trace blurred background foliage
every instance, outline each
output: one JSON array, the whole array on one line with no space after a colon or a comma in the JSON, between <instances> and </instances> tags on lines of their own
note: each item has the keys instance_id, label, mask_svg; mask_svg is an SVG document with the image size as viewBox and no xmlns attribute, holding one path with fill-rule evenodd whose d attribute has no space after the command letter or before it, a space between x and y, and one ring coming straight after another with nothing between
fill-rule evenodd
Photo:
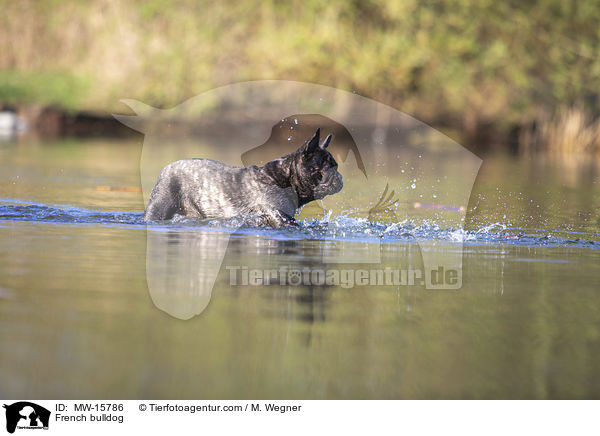
<instances>
[{"instance_id":1,"label":"blurred background foliage","mask_svg":"<svg viewBox=\"0 0 600 436\"><path fill-rule=\"evenodd\" d=\"M0 105L51 105L70 111L108 112L121 109L120 98L135 98L159 107L170 107L211 88L238 81L266 79L296 80L323 84L355 92L393 106L435 126L454 129L469 138L489 136L507 139L517 131L521 142L534 145L557 141L547 135L564 135L566 122L577 130L577 135L562 140L578 148L600 154L599 100L600 84L600 1L553 0L533 1L451 0L371 0L291 1L257 0L208 2L185 0L172 1L48 0L0 0ZM580 144L580 129L586 130L586 144Z\"/></svg>"}]
</instances>

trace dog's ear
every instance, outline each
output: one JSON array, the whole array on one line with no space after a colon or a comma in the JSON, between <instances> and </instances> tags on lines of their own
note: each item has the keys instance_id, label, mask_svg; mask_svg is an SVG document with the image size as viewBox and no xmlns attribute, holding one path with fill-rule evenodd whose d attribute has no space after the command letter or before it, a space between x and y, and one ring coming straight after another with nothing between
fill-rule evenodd
<instances>
[{"instance_id":1,"label":"dog's ear","mask_svg":"<svg viewBox=\"0 0 600 436\"><path fill-rule=\"evenodd\" d=\"M320 128L318 128L315 133L313 137L307 142L304 148L304 151L308 153L312 153L313 152L319 148L320 134Z\"/></svg>"},{"instance_id":2,"label":"dog's ear","mask_svg":"<svg viewBox=\"0 0 600 436\"><path fill-rule=\"evenodd\" d=\"M320 144L320 148L322 149L326 149L329 145L331 141L332 137L332 134L329 134L324 141Z\"/></svg>"}]
</instances>

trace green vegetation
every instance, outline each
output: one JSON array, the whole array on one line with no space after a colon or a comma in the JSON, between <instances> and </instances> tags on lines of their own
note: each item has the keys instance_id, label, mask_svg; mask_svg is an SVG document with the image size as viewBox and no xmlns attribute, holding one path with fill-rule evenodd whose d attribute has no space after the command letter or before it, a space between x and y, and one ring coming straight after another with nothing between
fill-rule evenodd
<instances>
[{"instance_id":1,"label":"green vegetation","mask_svg":"<svg viewBox=\"0 0 600 436\"><path fill-rule=\"evenodd\" d=\"M66 109L77 109L80 102L87 91L87 81L80 77L76 77L67 72L23 72L12 70L0 71L0 102L11 105L27 104L46 105L59 105Z\"/></svg>"},{"instance_id":2,"label":"green vegetation","mask_svg":"<svg viewBox=\"0 0 600 436\"><path fill-rule=\"evenodd\" d=\"M136 0L116 3L105 0L77 1L0 0L0 72L0 103L36 102L78 109L105 111L120 109L119 98L135 98L157 106L171 106L208 89L237 81L263 79L283 79L313 82L349 90L385 102L432 124L455 128L473 137L483 128L506 136L512 128L559 118L566 111L580 110L586 127L592 126L599 112L600 68L600 2L456 0L318 1L226 0L219 2ZM594 131L591 150L600 151L600 132Z\"/></svg>"}]
</instances>

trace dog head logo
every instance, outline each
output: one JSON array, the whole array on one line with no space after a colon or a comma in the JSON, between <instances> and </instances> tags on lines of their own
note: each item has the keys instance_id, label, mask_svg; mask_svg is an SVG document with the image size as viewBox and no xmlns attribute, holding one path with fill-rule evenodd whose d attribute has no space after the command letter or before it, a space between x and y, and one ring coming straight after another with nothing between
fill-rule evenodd
<instances>
[{"instance_id":1,"label":"dog head logo","mask_svg":"<svg viewBox=\"0 0 600 436\"><path fill-rule=\"evenodd\" d=\"M481 160L445 135L409 116L388 106L352 93L314 84L283 81L258 81L233 84L201 94L169 110L160 110L133 100L123 100L137 115L114 115L119 121L145 134L140 167L142 190L146 205L160 171L171 162L191 158L208 158L233 166L261 165L295 150L320 127L323 135L334 134L328 149L337 162L344 181L344 187L339 193L308 204L301 211L299 219L323 216L324 209L331 211L332 216L343 215L371 221L411 221L442 223L449 228L462 229L470 195ZM229 236L239 227L191 229L176 223L148 226L146 261L147 281L151 298L156 306L177 318L188 319L202 312L207 306L229 242ZM442 268L462 272L462 241L459 236L453 239L439 240L415 235L425 270ZM323 263L381 263L379 240L371 241L367 253L359 248L360 242L334 239L335 250L322 251ZM427 289L459 289L462 285L461 274L454 283L425 282Z\"/></svg>"},{"instance_id":2,"label":"dog head logo","mask_svg":"<svg viewBox=\"0 0 600 436\"><path fill-rule=\"evenodd\" d=\"M22 429L48 429L50 416L51 412L43 407L31 402L22 401L8 405L4 405L6 417L6 430L10 433L14 433L17 428Z\"/></svg>"}]
</instances>

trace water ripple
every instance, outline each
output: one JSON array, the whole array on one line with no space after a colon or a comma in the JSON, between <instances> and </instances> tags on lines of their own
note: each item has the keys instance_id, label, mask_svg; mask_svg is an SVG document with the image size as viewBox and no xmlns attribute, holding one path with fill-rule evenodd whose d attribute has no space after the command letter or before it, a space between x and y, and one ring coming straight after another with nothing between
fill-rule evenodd
<instances>
[{"instance_id":1,"label":"water ripple","mask_svg":"<svg viewBox=\"0 0 600 436\"><path fill-rule=\"evenodd\" d=\"M552 231L545 229L530 229L512 228L500 223L495 223L476 229L466 230L440 227L437 223L429 221L419 223L409 220L393 223L370 222L365 218L358 218L342 215L332 218L330 213L322 218L300 221L297 228L274 229L252 225L252 221L236 219L202 219L176 216L173 220L149 225L156 231L181 231L200 230L234 232L239 235L252 235L266 237L272 239L295 240L309 239L330 240L344 240L387 243L399 243L416 242L420 240L437 240L462 243L466 245L514 245L554 247L578 247L594 249L600 249L600 242L576 232ZM93 210L65 205L49 205L14 199L0 199L0 221L15 221L72 224L96 224L102 226L133 226L145 230L148 225L142 221L142 212L109 212Z\"/></svg>"}]
</instances>

